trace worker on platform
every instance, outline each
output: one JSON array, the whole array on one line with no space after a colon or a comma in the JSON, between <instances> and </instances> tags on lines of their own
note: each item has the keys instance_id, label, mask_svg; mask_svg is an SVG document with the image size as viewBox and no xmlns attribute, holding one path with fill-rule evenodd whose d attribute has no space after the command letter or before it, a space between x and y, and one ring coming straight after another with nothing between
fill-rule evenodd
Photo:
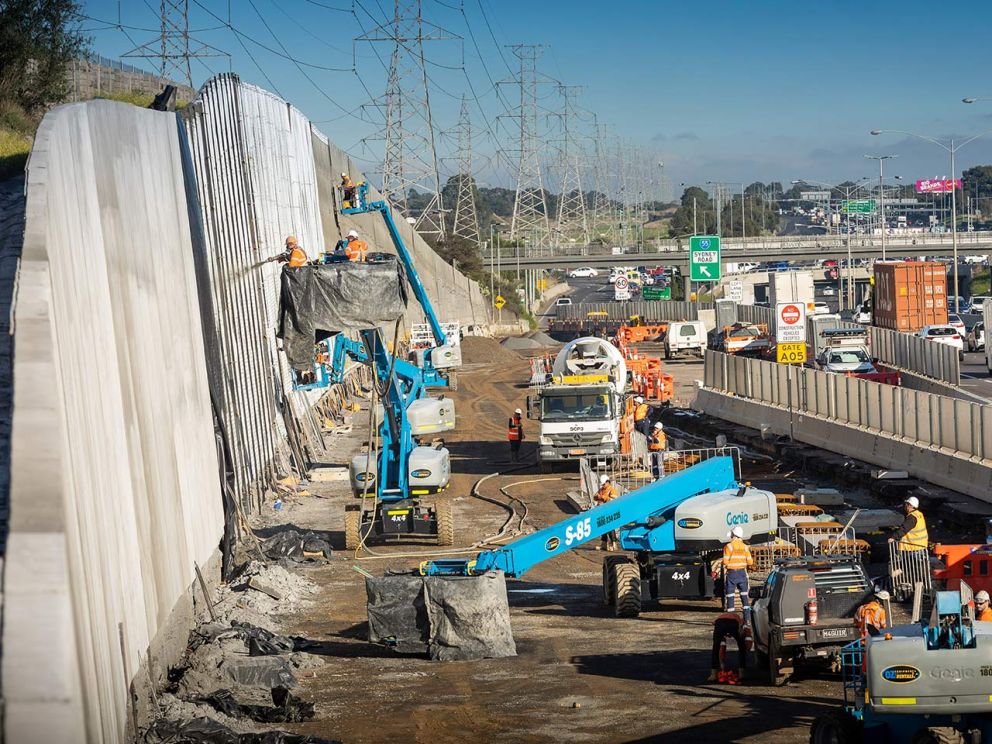
<instances>
[{"instance_id":1,"label":"worker on platform","mask_svg":"<svg viewBox=\"0 0 992 744\"><path fill-rule=\"evenodd\" d=\"M524 435L522 420L522 410L518 407L509 419L507 433L507 437L510 447L510 460L515 463L520 461L520 450Z\"/></svg>"},{"instance_id":2,"label":"worker on platform","mask_svg":"<svg viewBox=\"0 0 992 744\"><path fill-rule=\"evenodd\" d=\"M983 589L976 593L974 598L975 602L975 619L981 621L992 621L992 608L990 608L990 596L988 592Z\"/></svg>"},{"instance_id":3,"label":"worker on platform","mask_svg":"<svg viewBox=\"0 0 992 744\"><path fill-rule=\"evenodd\" d=\"M291 235L286 237L285 246L285 251L269 259L271 261L276 261L287 264L289 268L299 268L305 266L308 262L308 257L304 249L299 245L296 237Z\"/></svg>"},{"instance_id":4,"label":"worker on platform","mask_svg":"<svg viewBox=\"0 0 992 744\"><path fill-rule=\"evenodd\" d=\"M855 622L861 634L862 642L870 635L874 636L879 635L882 630L888 626L886 613L883 602L888 601L890 596L886 590L878 590L870 600L862 605L856 610L854 617Z\"/></svg>"},{"instance_id":5,"label":"worker on platform","mask_svg":"<svg viewBox=\"0 0 992 744\"><path fill-rule=\"evenodd\" d=\"M604 504L615 499L619 496L619 492L612 482L611 477L605 473L600 475L600 489L594 497L595 505L599 505ZM601 545L598 549L609 551L615 551L619 545L619 542L616 530L605 533L601 538Z\"/></svg>"},{"instance_id":6,"label":"worker on platform","mask_svg":"<svg viewBox=\"0 0 992 744\"><path fill-rule=\"evenodd\" d=\"M755 565L749 548L743 539L743 529L738 525L731 530L728 542L724 545L722 562L724 573L724 591L725 607L728 612L733 612L735 604L734 595L735 590L739 590L745 623L748 619L750 613L749 590L749 579L747 570Z\"/></svg>"},{"instance_id":7,"label":"worker on platform","mask_svg":"<svg viewBox=\"0 0 992 744\"><path fill-rule=\"evenodd\" d=\"M343 201L342 208L349 209L355 206L355 197L356 185L347 173L341 172L341 187L343 195Z\"/></svg>"},{"instance_id":8,"label":"worker on platform","mask_svg":"<svg viewBox=\"0 0 992 744\"><path fill-rule=\"evenodd\" d=\"M747 664L747 653L751 645L751 636L750 627L741 614L729 611L720 614L714 621L713 640L711 658L711 670L707 682L717 681L732 684L738 684L743 677ZM726 670L726 656L728 639L736 642L738 650L738 669L736 673Z\"/></svg>"},{"instance_id":9,"label":"worker on platform","mask_svg":"<svg viewBox=\"0 0 992 744\"><path fill-rule=\"evenodd\" d=\"M664 432L664 428L662 422L656 422L652 430L648 443L648 447L652 463L652 474L655 479L660 478L662 473L662 462L663 454L668 448L667 437Z\"/></svg>"},{"instance_id":10,"label":"worker on platform","mask_svg":"<svg viewBox=\"0 0 992 744\"><path fill-rule=\"evenodd\" d=\"M646 439L650 437L650 408L642 396L638 395L634 400L635 403L634 416L635 429L644 435Z\"/></svg>"},{"instance_id":11,"label":"worker on platform","mask_svg":"<svg viewBox=\"0 0 992 744\"><path fill-rule=\"evenodd\" d=\"M913 495L904 500L903 508L905 515L902 525L887 539L890 544L895 544L902 574L911 583L922 581L922 577L929 574L930 570L928 547L929 539L925 517L919 507L919 500Z\"/></svg>"},{"instance_id":12,"label":"worker on platform","mask_svg":"<svg viewBox=\"0 0 992 744\"><path fill-rule=\"evenodd\" d=\"M368 246L366 242L360 239L356 230L350 230L347 234L344 249L345 254L349 261L354 262L362 262L366 261Z\"/></svg>"}]
</instances>

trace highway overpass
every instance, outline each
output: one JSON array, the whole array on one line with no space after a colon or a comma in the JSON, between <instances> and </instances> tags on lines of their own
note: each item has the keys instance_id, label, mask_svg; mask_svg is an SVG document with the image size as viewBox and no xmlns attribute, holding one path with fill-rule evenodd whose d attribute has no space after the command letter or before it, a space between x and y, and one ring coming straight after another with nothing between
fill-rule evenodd
<instances>
[{"instance_id":1,"label":"highway overpass","mask_svg":"<svg viewBox=\"0 0 992 744\"><path fill-rule=\"evenodd\" d=\"M534 249L502 246L493 261L499 260L502 270L572 268L583 266L606 267L617 265L657 265L686 267L688 263L688 240L658 241L658 242L620 254L614 254L608 245L574 246L540 252ZM726 238L722 241L722 258L724 263L750 261L761 262L785 260L810 262L820 259L846 259L849 252L852 258L880 258L882 254L881 238L877 236L851 236L849 247L845 236ZM907 256L944 256L953 254L952 236L948 234L919 234L908 236L891 236L886 238L886 256L892 258ZM972 232L958 234L959 255L992 254L992 232Z\"/></svg>"}]
</instances>

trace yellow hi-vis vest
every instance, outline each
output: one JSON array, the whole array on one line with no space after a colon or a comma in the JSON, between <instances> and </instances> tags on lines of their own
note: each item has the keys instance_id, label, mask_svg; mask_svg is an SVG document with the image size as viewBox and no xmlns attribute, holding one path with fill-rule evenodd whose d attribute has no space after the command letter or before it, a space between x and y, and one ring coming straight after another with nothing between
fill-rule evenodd
<instances>
[{"instance_id":1,"label":"yellow hi-vis vest","mask_svg":"<svg viewBox=\"0 0 992 744\"><path fill-rule=\"evenodd\" d=\"M916 518L916 524L906 535L899 540L898 547L899 551L908 552L926 550L928 546L928 533L924 516L921 511L915 510L909 514Z\"/></svg>"}]
</instances>

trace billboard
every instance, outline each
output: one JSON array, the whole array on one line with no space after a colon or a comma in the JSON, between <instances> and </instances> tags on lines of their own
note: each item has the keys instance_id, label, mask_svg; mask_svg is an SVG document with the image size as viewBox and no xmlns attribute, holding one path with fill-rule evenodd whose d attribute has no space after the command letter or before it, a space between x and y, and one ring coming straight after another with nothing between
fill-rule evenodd
<instances>
[{"instance_id":1,"label":"billboard","mask_svg":"<svg viewBox=\"0 0 992 744\"><path fill-rule=\"evenodd\" d=\"M831 191L803 191L799 193L802 201L829 201L831 197Z\"/></svg>"},{"instance_id":2,"label":"billboard","mask_svg":"<svg viewBox=\"0 0 992 744\"><path fill-rule=\"evenodd\" d=\"M949 193L955 188L961 189L961 179L925 179L916 181L916 193Z\"/></svg>"}]
</instances>

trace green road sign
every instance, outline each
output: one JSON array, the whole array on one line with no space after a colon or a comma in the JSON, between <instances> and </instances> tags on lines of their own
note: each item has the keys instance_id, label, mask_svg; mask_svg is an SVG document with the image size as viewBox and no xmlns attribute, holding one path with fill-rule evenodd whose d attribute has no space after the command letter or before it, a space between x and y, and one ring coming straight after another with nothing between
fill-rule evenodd
<instances>
[{"instance_id":1,"label":"green road sign","mask_svg":"<svg viewBox=\"0 0 992 744\"><path fill-rule=\"evenodd\" d=\"M642 299L646 301L665 300L671 300L671 287L651 286L645 286L642 290Z\"/></svg>"},{"instance_id":2,"label":"green road sign","mask_svg":"<svg viewBox=\"0 0 992 744\"><path fill-rule=\"evenodd\" d=\"M690 280L696 282L715 281L721 279L720 242L720 236L691 236L690 241Z\"/></svg>"},{"instance_id":3,"label":"green road sign","mask_svg":"<svg viewBox=\"0 0 992 744\"><path fill-rule=\"evenodd\" d=\"M862 199L860 200L846 200L841 202L841 212L847 214L869 214L876 211L876 203L874 199Z\"/></svg>"}]
</instances>

